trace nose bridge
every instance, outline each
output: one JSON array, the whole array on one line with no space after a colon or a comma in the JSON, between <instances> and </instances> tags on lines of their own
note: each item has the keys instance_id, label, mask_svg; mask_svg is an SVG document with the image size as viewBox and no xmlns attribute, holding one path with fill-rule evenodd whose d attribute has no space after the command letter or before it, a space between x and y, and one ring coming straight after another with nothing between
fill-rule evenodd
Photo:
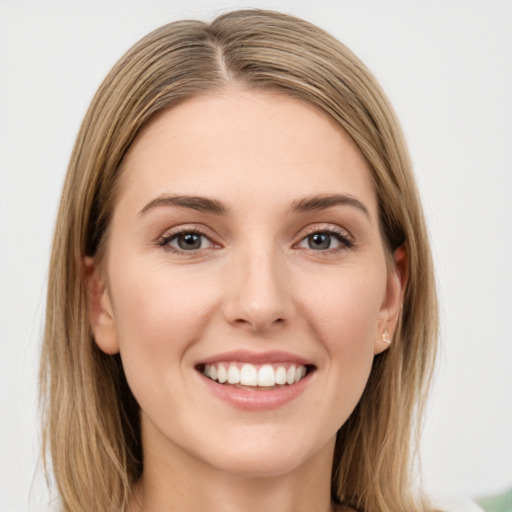
<instances>
[{"instance_id":1,"label":"nose bridge","mask_svg":"<svg viewBox=\"0 0 512 512\"><path fill-rule=\"evenodd\" d=\"M229 292L225 300L225 312L229 322L249 327L257 332L289 320L291 313L291 299L286 280L286 266L281 253L276 244L266 243L246 247L236 255L233 267L230 271L230 279Z\"/></svg>"}]
</instances>

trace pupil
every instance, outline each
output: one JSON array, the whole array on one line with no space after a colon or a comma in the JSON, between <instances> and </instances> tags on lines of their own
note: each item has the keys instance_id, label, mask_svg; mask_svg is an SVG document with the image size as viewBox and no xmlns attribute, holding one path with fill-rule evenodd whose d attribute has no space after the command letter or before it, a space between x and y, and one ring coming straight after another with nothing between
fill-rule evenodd
<instances>
[{"instance_id":1,"label":"pupil","mask_svg":"<svg viewBox=\"0 0 512 512\"><path fill-rule=\"evenodd\" d=\"M309 247L316 250L323 249L328 249L331 243L331 239L330 235L326 234L317 233L308 237L308 243Z\"/></svg>"},{"instance_id":2,"label":"pupil","mask_svg":"<svg viewBox=\"0 0 512 512\"><path fill-rule=\"evenodd\" d=\"M201 235L193 234L194 233L189 233L178 238L178 245L181 249L186 250L199 249L201 245Z\"/></svg>"}]
</instances>

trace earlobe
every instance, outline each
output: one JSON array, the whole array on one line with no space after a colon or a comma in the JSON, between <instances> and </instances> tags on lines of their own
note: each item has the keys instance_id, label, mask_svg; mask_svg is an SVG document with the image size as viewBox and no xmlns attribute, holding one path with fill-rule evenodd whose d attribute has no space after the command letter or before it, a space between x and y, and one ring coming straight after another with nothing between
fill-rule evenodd
<instances>
[{"instance_id":1,"label":"earlobe","mask_svg":"<svg viewBox=\"0 0 512 512\"><path fill-rule=\"evenodd\" d=\"M374 349L375 354L381 353L391 345L402 306L408 278L408 259L407 246L404 244L396 249L393 254L393 262L388 272L386 292L380 315L378 331Z\"/></svg>"},{"instance_id":2,"label":"earlobe","mask_svg":"<svg viewBox=\"0 0 512 512\"><path fill-rule=\"evenodd\" d=\"M87 293L87 306L89 322L95 341L99 348L104 352L108 354L115 354L119 352L119 346L116 326L110 298L103 274L93 258L87 256L84 260L84 275Z\"/></svg>"}]
</instances>

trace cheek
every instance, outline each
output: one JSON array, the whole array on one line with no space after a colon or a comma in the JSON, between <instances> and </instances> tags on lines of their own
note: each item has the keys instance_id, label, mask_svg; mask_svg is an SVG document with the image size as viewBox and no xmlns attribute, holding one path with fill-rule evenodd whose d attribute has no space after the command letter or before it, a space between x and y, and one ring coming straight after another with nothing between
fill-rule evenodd
<instances>
[{"instance_id":1,"label":"cheek","mask_svg":"<svg viewBox=\"0 0 512 512\"><path fill-rule=\"evenodd\" d=\"M378 326L379 316L384 298L386 282L385 267L382 272L377 268L371 267L360 270L349 268L345 268L316 278L315 287L309 287L310 291L307 302L303 307L309 309L313 328L318 329L318 335L324 342L329 352L353 348L358 349L365 345L371 345L372 351Z\"/></svg>"},{"instance_id":2,"label":"cheek","mask_svg":"<svg viewBox=\"0 0 512 512\"><path fill-rule=\"evenodd\" d=\"M119 267L110 271L114 311L124 371L131 390L142 410L149 418L156 419L163 425L178 427L183 415L179 412L191 402L185 371L190 365L190 347L200 340L218 300L214 294L214 284L198 271L188 271L182 267L172 267L164 262L149 264L146 257L134 258L130 261L126 258Z\"/></svg>"},{"instance_id":3,"label":"cheek","mask_svg":"<svg viewBox=\"0 0 512 512\"><path fill-rule=\"evenodd\" d=\"M181 365L189 347L200 338L216 301L212 289L201 275L179 268L173 268L167 265L149 265L142 257L124 261L110 271L110 285L116 326L125 373L135 395L147 389L161 387L162 380L173 379L179 375Z\"/></svg>"},{"instance_id":4,"label":"cheek","mask_svg":"<svg viewBox=\"0 0 512 512\"><path fill-rule=\"evenodd\" d=\"M344 269L316 281L315 292L310 294L307 303L302 306L309 311L309 328L314 331L314 336L323 343L326 354L324 364L328 374L333 377L328 383L326 393L318 397L318 406L332 411L333 421L340 426L348 417L359 400L368 379L374 357L374 344L378 333L379 315L385 291L385 268L381 273L376 266L376 270L357 271L353 269Z\"/></svg>"},{"instance_id":5,"label":"cheek","mask_svg":"<svg viewBox=\"0 0 512 512\"><path fill-rule=\"evenodd\" d=\"M163 341L173 339L186 339L194 336L194 330L200 328L205 311L209 309L213 298L210 288L202 275L189 269L174 268L164 264L150 265L141 257L125 262L110 272L114 311L121 344L132 339L142 341L142 345L156 346Z\"/></svg>"}]
</instances>

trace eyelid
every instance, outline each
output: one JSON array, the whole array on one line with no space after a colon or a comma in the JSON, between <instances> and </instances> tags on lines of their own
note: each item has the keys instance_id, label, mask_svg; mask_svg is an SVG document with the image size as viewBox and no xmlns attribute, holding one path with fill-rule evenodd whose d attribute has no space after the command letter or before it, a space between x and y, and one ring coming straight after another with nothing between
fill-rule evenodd
<instances>
[{"instance_id":1,"label":"eyelid","mask_svg":"<svg viewBox=\"0 0 512 512\"><path fill-rule=\"evenodd\" d=\"M156 240L156 244L168 251L177 254L191 256L199 254L206 250L213 248L220 248L221 244L217 243L213 238L208 229L204 229L204 227L192 224L190 225L180 225L167 230ZM183 250L177 247L169 245L169 242L184 234L194 234L199 235L205 238L210 242L210 246L204 248L188 250Z\"/></svg>"},{"instance_id":2,"label":"eyelid","mask_svg":"<svg viewBox=\"0 0 512 512\"><path fill-rule=\"evenodd\" d=\"M307 236L319 232L330 232L342 235L347 238L352 240L353 238L350 232L346 229L339 226L335 224L325 223L315 223L308 226L303 230L302 236Z\"/></svg>"},{"instance_id":3,"label":"eyelid","mask_svg":"<svg viewBox=\"0 0 512 512\"><path fill-rule=\"evenodd\" d=\"M186 224L167 229L155 242L158 246L177 254L192 256L213 248L221 248L223 245L215 241L215 236L210 233L211 229L209 226L205 226L194 224ZM333 253L337 251L356 248L356 244L354 238L350 232L338 225L325 223L316 223L305 228L296 236L300 239L293 245L296 247L303 242L309 236L319 233L327 234L335 237L340 244L339 246L316 252ZM181 235L187 234L197 234L207 239L211 244L207 247L197 249L185 250L169 245L169 242Z\"/></svg>"},{"instance_id":4,"label":"eyelid","mask_svg":"<svg viewBox=\"0 0 512 512\"><path fill-rule=\"evenodd\" d=\"M349 231L337 225L331 224L318 223L307 227L300 234L300 240L294 245L296 246L304 241L309 236L319 233L323 233L334 236L339 240L341 245L337 247L323 251L315 251L318 252L336 252L337 250L352 249L356 247L356 244L353 236Z\"/></svg>"}]
</instances>

